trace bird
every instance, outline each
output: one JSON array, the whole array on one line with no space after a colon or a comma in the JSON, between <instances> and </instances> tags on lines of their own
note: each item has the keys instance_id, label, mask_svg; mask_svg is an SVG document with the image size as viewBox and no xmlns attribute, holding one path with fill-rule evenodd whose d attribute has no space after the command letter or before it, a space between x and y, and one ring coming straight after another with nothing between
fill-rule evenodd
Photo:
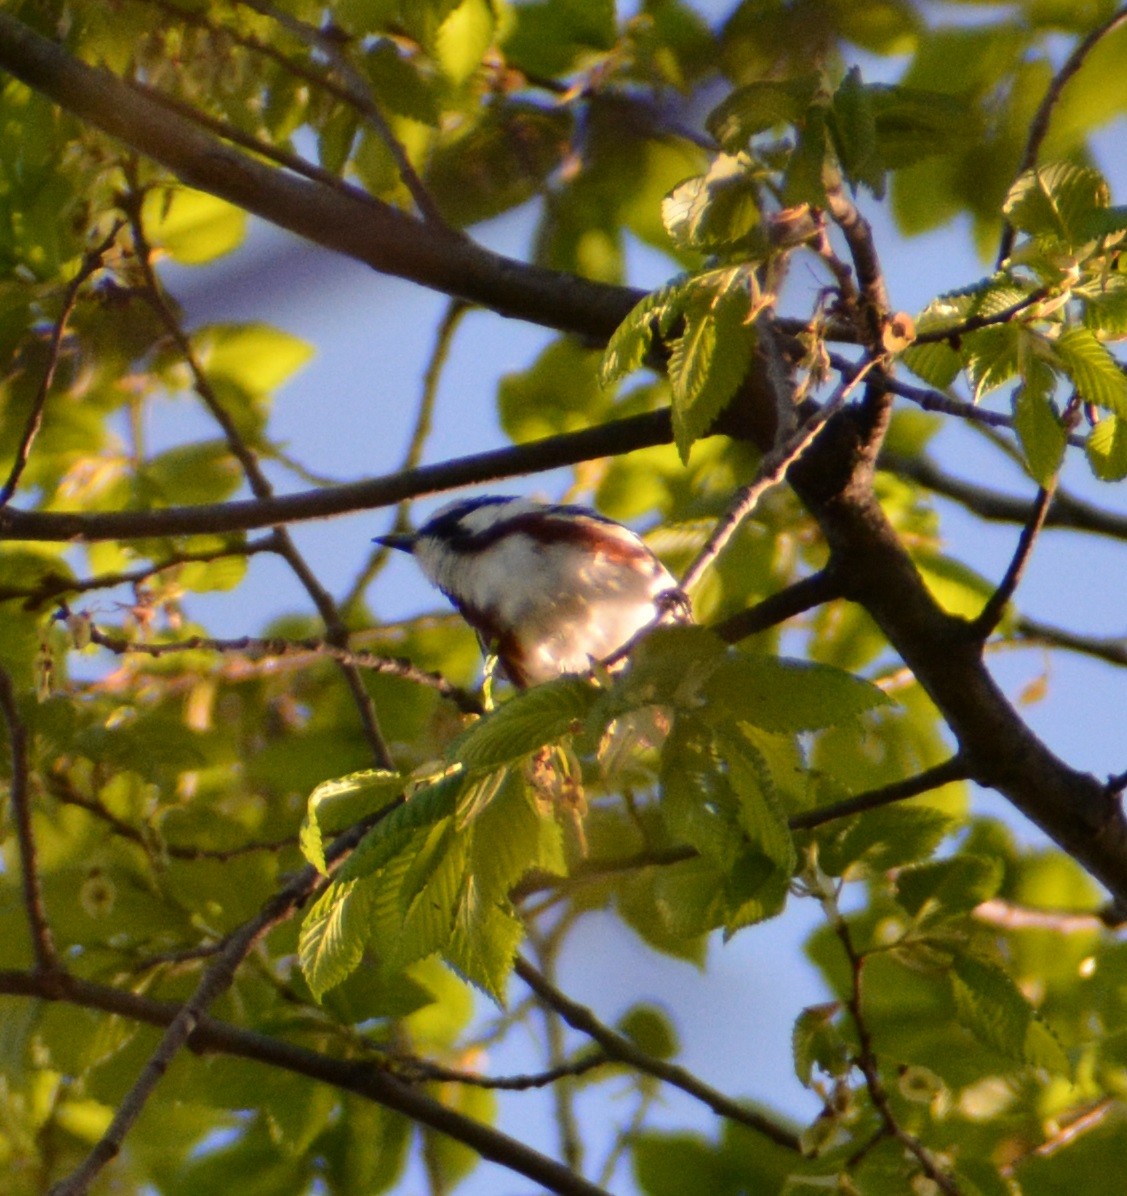
<instances>
[{"instance_id":1,"label":"bird","mask_svg":"<svg viewBox=\"0 0 1127 1196\"><path fill-rule=\"evenodd\" d=\"M523 497L492 495L459 500L442 507L415 532L398 532L375 537L377 543L410 553L428 580L442 591L476 633L485 651L494 655L505 676L518 688L531 687L565 674L583 674L600 662L616 661L639 632L663 622L691 622L690 603L672 575L634 531L583 506L546 503Z\"/></svg>"}]
</instances>

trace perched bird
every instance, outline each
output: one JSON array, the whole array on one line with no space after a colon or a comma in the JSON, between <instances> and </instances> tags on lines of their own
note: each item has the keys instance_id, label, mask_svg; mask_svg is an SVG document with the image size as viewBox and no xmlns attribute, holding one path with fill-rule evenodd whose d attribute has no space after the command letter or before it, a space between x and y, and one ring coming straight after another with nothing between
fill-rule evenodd
<instances>
[{"instance_id":1,"label":"perched bird","mask_svg":"<svg viewBox=\"0 0 1127 1196\"><path fill-rule=\"evenodd\" d=\"M612 657L643 629L659 621L682 622L690 620L688 600L671 575L633 531L580 506L547 504L512 496L488 496L457 501L442 508L416 532L376 536L376 542L411 553L428 579L450 599L513 683L524 688L564 674L585 672L595 663Z\"/></svg>"}]
</instances>

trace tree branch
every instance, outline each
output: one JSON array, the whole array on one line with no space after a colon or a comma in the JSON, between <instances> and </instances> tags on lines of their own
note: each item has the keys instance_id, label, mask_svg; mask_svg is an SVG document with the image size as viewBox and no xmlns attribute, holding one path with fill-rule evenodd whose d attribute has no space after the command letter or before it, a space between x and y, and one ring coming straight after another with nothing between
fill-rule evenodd
<instances>
[{"instance_id":1,"label":"tree branch","mask_svg":"<svg viewBox=\"0 0 1127 1196\"><path fill-rule=\"evenodd\" d=\"M672 439L669 410L659 410L521 445L502 448L332 488L268 498L168 508L146 512L61 513L18 510L10 507L0 510L0 539L87 542L247 530L394 505L402 500L484 482L542 471L668 442Z\"/></svg>"},{"instance_id":2,"label":"tree branch","mask_svg":"<svg viewBox=\"0 0 1127 1196\"><path fill-rule=\"evenodd\" d=\"M862 1006L862 977L865 957L856 950L848 924L837 908L836 902L824 898L823 903L832 927L842 945L850 967L850 990L845 1002L855 1027L859 1048L855 1063L862 1075L873 1106L884 1125L885 1134L893 1138L914 1156L922 1172L933 1182L937 1189L951 1196L959 1196L959 1188L951 1177L940 1168L931 1154L914 1135L905 1130L896 1118L880 1075L879 1064Z\"/></svg>"},{"instance_id":3,"label":"tree branch","mask_svg":"<svg viewBox=\"0 0 1127 1196\"><path fill-rule=\"evenodd\" d=\"M523 264L484 249L458 233L424 223L356 189L331 188L273 167L204 133L193 122L138 93L106 71L89 67L6 12L0 12L0 67L88 122L161 164L190 186L207 191L298 235L392 275L486 306L495 311L598 340L606 340L644 293Z\"/></svg>"},{"instance_id":4,"label":"tree branch","mask_svg":"<svg viewBox=\"0 0 1127 1196\"><path fill-rule=\"evenodd\" d=\"M365 1060L342 1060L201 1015L188 1039L189 1048L198 1052L214 1051L257 1062L310 1078L377 1103L462 1143L484 1157L562 1196L607 1196L606 1192L521 1142L449 1108ZM184 1007L69 976L62 977L58 988L34 972L0 971L0 994L62 1001L79 1007L99 1010L153 1026L168 1027Z\"/></svg>"},{"instance_id":5,"label":"tree branch","mask_svg":"<svg viewBox=\"0 0 1127 1196\"><path fill-rule=\"evenodd\" d=\"M842 589L829 570L821 570L767 597L749 609L736 613L709 628L725 642L733 644L754 634L764 631L808 610L841 597Z\"/></svg>"},{"instance_id":6,"label":"tree branch","mask_svg":"<svg viewBox=\"0 0 1127 1196\"><path fill-rule=\"evenodd\" d=\"M0 508L6 507L14 494L30 456L32 446L41 426L47 399L56 373L62 342L67 324L77 302L80 290L87 280L101 268L105 255L116 239L123 222L116 222L111 231L100 243L86 254L77 272L65 290L60 312L54 323L48 345L46 366L17 448L8 478L0 489Z\"/></svg>"},{"instance_id":7,"label":"tree branch","mask_svg":"<svg viewBox=\"0 0 1127 1196\"><path fill-rule=\"evenodd\" d=\"M1006 609L1015 592L1030 558L1036 539L1044 524L1055 489L1055 483L1040 488L1021 533L1016 549L1004 576L968 629L970 635L983 642L996 629Z\"/></svg>"},{"instance_id":8,"label":"tree branch","mask_svg":"<svg viewBox=\"0 0 1127 1196\"><path fill-rule=\"evenodd\" d=\"M161 1040L128 1093L119 1104L111 1123L79 1167L71 1175L53 1187L48 1196L83 1196L99 1173L120 1151L126 1136L174 1058L185 1046L208 1009L233 983L238 969L255 945L274 927L287 920L328 881L316 868L307 865L266 903L260 912L226 937L189 1000L176 1009ZM339 835L325 855L330 867L344 858L391 805Z\"/></svg>"},{"instance_id":9,"label":"tree branch","mask_svg":"<svg viewBox=\"0 0 1127 1196\"><path fill-rule=\"evenodd\" d=\"M970 775L965 761L957 755L916 775L826 806L789 816L788 825L792 830L813 828L834 820L853 815L911 798L950 783L967 779Z\"/></svg>"},{"instance_id":10,"label":"tree branch","mask_svg":"<svg viewBox=\"0 0 1127 1196\"><path fill-rule=\"evenodd\" d=\"M1052 80L1034 116L1024 150L1015 175L1017 179L1036 165L1042 143L1047 135L1053 112L1066 85L1082 67L1089 54L1104 39L1127 21L1127 8L1121 8L1079 42ZM1017 232L1007 221L1003 227L996 263L999 269L1012 252Z\"/></svg>"},{"instance_id":11,"label":"tree branch","mask_svg":"<svg viewBox=\"0 0 1127 1196\"><path fill-rule=\"evenodd\" d=\"M223 639L195 636L183 640L163 642L132 641L108 635L92 625L89 630L90 641L118 655L133 654L157 658L184 652L201 651L244 654L253 659L305 654L311 657L327 659L397 677L432 688L451 701L464 713L481 714L483 709L481 702L475 695L452 684L440 674L422 669L406 659L380 656L366 651L340 648L326 640L313 637L297 640L245 636L231 639Z\"/></svg>"},{"instance_id":12,"label":"tree branch","mask_svg":"<svg viewBox=\"0 0 1127 1196\"><path fill-rule=\"evenodd\" d=\"M36 846L31 818L29 784L30 770L26 729L20 715L12 680L6 669L0 666L0 711L7 725L11 766L10 799L19 848L23 901L29 924L36 969L43 973L58 973L62 968L46 912L39 875Z\"/></svg>"},{"instance_id":13,"label":"tree branch","mask_svg":"<svg viewBox=\"0 0 1127 1196\"><path fill-rule=\"evenodd\" d=\"M1087 636L1041 622L1026 616L1018 616L1014 628L1015 634L1025 640L1044 644L1091 656L1114 665L1127 666L1127 635L1112 637Z\"/></svg>"},{"instance_id":14,"label":"tree branch","mask_svg":"<svg viewBox=\"0 0 1127 1196\"><path fill-rule=\"evenodd\" d=\"M958 503L970 512L987 521L1026 524L1034 507L1028 501L997 492L951 475L926 456L910 457L884 450L879 457L879 467L914 481L940 495ZM1043 527L1078 530L1119 540L1127 540L1127 517L1098 507L1074 496L1059 487L1053 495L1044 519Z\"/></svg>"},{"instance_id":15,"label":"tree branch","mask_svg":"<svg viewBox=\"0 0 1127 1196\"><path fill-rule=\"evenodd\" d=\"M606 1026L587 1008L573 1001L549 983L543 975L518 955L513 970L541 999L559 1014L568 1025L591 1038L611 1057L678 1088L699 1100L719 1115L755 1130L785 1148L798 1152L800 1148L797 1134L754 1110L735 1101L705 1084L685 1069L655 1058L642 1051L627 1038Z\"/></svg>"}]
</instances>

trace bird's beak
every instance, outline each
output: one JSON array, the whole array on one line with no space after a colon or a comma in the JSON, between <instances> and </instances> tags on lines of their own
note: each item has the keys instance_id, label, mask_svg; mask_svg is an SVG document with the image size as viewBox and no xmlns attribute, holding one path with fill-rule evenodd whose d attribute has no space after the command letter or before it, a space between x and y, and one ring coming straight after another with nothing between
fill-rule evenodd
<instances>
[{"instance_id":1,"label":"bird's beak","mask_svg":"<svg viewBox=\"0 0 1127 1196\"><path fill-rule=\"evenodd\" d=\"M374 537L373 542L392 548L411 553L417 541L418 537L416 533L388 533L390 534Z\"/></svg>"}]
</instances>

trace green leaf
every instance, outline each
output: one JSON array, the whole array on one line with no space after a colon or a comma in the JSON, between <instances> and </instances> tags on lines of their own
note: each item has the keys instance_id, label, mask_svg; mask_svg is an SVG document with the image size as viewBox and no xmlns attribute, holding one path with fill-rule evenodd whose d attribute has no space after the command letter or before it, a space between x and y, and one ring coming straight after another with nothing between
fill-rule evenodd
<instances>
[{"instance_id":1,"label":"green leaf","mask_svg":"<svg viewBox=\"0 0 1127 1196\"><path fill-rule=\"evenodd\" d=\"M1101 420L1091 431L1085 443L1085 451L1093 473L1103 481L1119 481L1127 476L1127 419L1112 415Z\"/></svg>"},{"instance_id":2,"label":"green leaf","mask_svg":"<svg viewBox=\"0 0 1127 1196\"><path fill-rule=\"evenodd\" d=\"M224 441L201 441L167 450L147 462L138 477L138 490L145 500L156 505L199 504L220 502L230 497L242 482L242 470Z\"/></svg>"},{"instance_id":3,"label":"green leaf","mask_svg":"<svg viewBox=\"0 0 1127 1196\"><path fill-rule=\"evenodd\" d=\"M653 340L654 328L657 324L667 327L680 315L691 293L686 277L682 276L646 295L639 301L611 336L603 356L599 373L600 382L605 388L642 366Z\"/></svg>"},{"instance_id":4,"label":"green leaf","mask_svg":"<svg viewBox=\"0 0 1127 1196\"><path fill-rule=\"evenodd\" d=\"M671 1059L678 1053L679 1045L676 1029L665 1012L654 1005L646 1004L632 1005L619 1020L617 1028L638 1047L652 1057L663 1060Z\"/></svg>"},{"instance_id":5,"label":"green leaf","mask_svg":"<svg viewBox=\"0 0 1127 1196\"><path fill-rule=\"evenodd\" d=\"M873 115L879 159L885 168L892 170L900 169L932 156L954 152L963 147L974 131L974 112L963 99L940 91L898 85L868 84L865 89Z\"/></svg>"},{"instance_id":6,"label":"green leaf","mask_svg":"<svg viewBox=\"0 0 1127 1196\"><path fill-rule=\"evenodd\" d=\"M576 676L564 676L518 693L474 725L456 747L456 757L469 771L490 771L520 759L546 744L557 742L583 721L598 697L598 690L588 681Z\"/></svg>"},{"instance_id":7,"label":"green leaf","mask_svg":"<svg viewBox=\"0 0 1127 1196\"><path fill-rule=\"evenodd\" d=\"M1121 366L1089 328L1077 326L1064 330L1053 346L1057 359L1071 378L1083 399L1127 418L1127 379Z\"/></svg>"},{"instance_id":8,"label":"green leaf","mask_svg":"<svg viewBox=\"0 0 1127 1196\"><path fill-rule=\"evenodd\" d=\"M535 76L554 77L568 72L597 53L609 50L614 45L617 31L614 0L537 0L515 6L503 48L507 58L514 66Z\"/></svg>"},{"instance_id":9,"label":"green leaf","mask_svg":"<svg viewBox=\"0 0 1127 1196\"><path fill-rule=\"evenodd\" d=\"M830 876L864 873L873 875L923 859L931 855L953 826L953 820L941 811L923 806L899 806L882 807L830 825L814 832L819 845L819 866Z\"/></svg>"},{"instance_id":10,"label":"green leaf","mask_svg":"<svg viewBox=\"0 0 1127 1196\"><path fill-rule=\"evenodd\" d=\"M693 177L681 183L667 195L662 204L662 221L670 237L679 248L711 253L748 245L750 235L758 229L760 218L758 190L743 161L736 157L718 154L706 174ZM740 259L748 261L748 250L744 248ZM760 236L760 252L766 251L766 244Z\"/></svg>"},{"instance_id":11,"label":"green leaf","mask_svg":"<svg viewBox=\"0 0 1127 1196\"><path fill-rule=\"evenodd\" d=\"M841 1009L837 1001L805 1008L797 1017L792 1032L792 1054L796 1076L805 1087L811 1088L815 1066L830 1077L844 1076L851 1065L851 1052L837 1024Z\"/></svg>"},{"instance_id":12,"label":"green leaf","mask_svg":"<svg viewBox=\"0 0 1127 1196\"><path fill-rule=\"evenodd\" d=\"M472 872L467 877L456 908L451 938L443 951L445 959L458 973L500 1005L504 1004L505 983L512 968L517 949L524 936L523 924L506 901L485 895Z\"/></svg>"},{"instance_id":13,"label":"green leaf","mask_svg":"<svg viewBox=\"0 0 1127 1196\"><path fill-rule=\"evenodd\" d=\"M364 879L332 883L310 909L303 922L298 949L302 971L311 990L318 1000L329 989L342 982L359 964L368 937L371 887Z\"/></svg>"},{"instance_id":14,"label":"green leaf","mask_svg":"<svg viewBox=\"0 0 1127 1196\"><path fill-rule=\"evenodd\" d=\"M689 844L724 871L733 865L742 843L738 820L739 806L725 769L714 750L711 731L691 715L677 718L662 751L661 786L661 812L671 840Z\"/></svg>"},{"instance_id":15,"label":"green leaf","mask_svg":"<svg viewBox=\"0 0 1127 1196\"><path fill-rule=\"evenodd\" d=\"M466 781L464 774L458 773L434 781L418 789L380 821L366 834L336 874L339 881L366 876L383 868L421 832L425 832L453 815L456 801Z\"/></svg>"},{"instance_id":16,"label":"green leaf","mask_svg":"<svg viewBox=\"0 0 1127 1196\"><path fill-rule=\"evenodd\" d=\"M1015 391L1013 398L1014 427L1020 440L1030 474L1039 485L1046 486L1056 475L1063 461L1067 443L1067 433L1051 400L1051 391L1028 383Z\"/></svg>"},{"instance_id":17,"label":"green leaf","mask_svg":"<svg viewBox=\"0 0 1127 1196\"><path fill-rule=\"evenodd\" d=\"M882 198L884 193L884 165L878 149L876 116L872 89L862 84L860 69L855 67L848 71L845 78L834 95L829 124L838 158L846 177L854 187L861 184L867 186L876 198Z\"/></svg>"},{"instance_id":18,"label":"green leaf","mask_svg":"<svg viewBox=\"0 0 1127 1196\"><path fill-rule=\"evenodd\" d=\"M687 463L692 444L706 432L747 374L754 348L754 331L748 322L753 310L752 299L741 286L728 284L714 294L696 293L686 306L684 313L685 326L682 334L672 346L668 366L668 374L673 396L672 417L675 444L683 462Z\"/></svg>"},{"instance_id":19,"label":"green leaf","mask_svg":"<svg viewBox=\"0 0 1127 1196\"><path fill-rule=\"evenodd\" d=\"M437 126L440 116L439 105L434 87L425 81L414 58L402 56L391 39L381 39L360 60L361 66L371 83L381 107L429 126Z\"/></svg>"},{"instance_id":20,"label":"green leaf","mask_svg":"<svg viewBox=\"0 0 1127 1196\"><path fill-rule=\"evenodd\" d=\"M964 954L957 954L947 972L959 1019L981 1042L1017 1063L1044 1068L1059 1075L1068 1075L1071 1070L1068 1058L1060 1044L1007 973L992 963Z\"/></svg>"},{"instance_id":21,"label":"green leaf","mask_svg":"<svg viewBox=\"0 0 1127 1196\"><path fill-rule=\"evenodd\" d=\"M229 381L253 396L269 394L289 378L311 358L314 349L308 343L284 331L262 323L210 325L192 336L208 376Z\"/></svg>"},{"instance_id":22,"label":"green leaf","mask_svg":"<svg viewBox=\"0 0 1127 1196\"><path fill-rule=\"evenodd\" d=\"M814 73L793 80L755 82L736 89L707 116L706 125L710 133L729 154L741 153L751 136L783 124L797 124L802 118L821 84L821 76Z\"/></svg>"},{"instance_id":23,"label":"green leaf","mask_svg":"<svg viewBox=\"0 0 1127 1196\"><path fill-rule=\"evenodd\" d=\"M927 908L927 912L937 911L945 916L967 912L996 894L1002 881L1003 865L999 858L972 854L961 854L951 858L919 864L902 869L896 876L896 899L912 916L917 917Z\"/></svg>"},{"instance_id":24,"label":"green leaf","mask_svg":"<svg viewBox=\"0 0 1127 1196\"><path fill-rule=\"evenodd\" d=\"M774 732L798 732L828 727L891 702L879 688L862 679L832 667L801 661L754 655L741 655L726 660L715 670L704 689L707 703L715 703L724 716ZM713 717L706 707L706 717Z\"/></svg>"},{"instance_id":25,"label":"green leaf","mask_svg":"<svg viewBox=\"0 0 1127 1196\"><path fill-rule=\"evenodd\" d=\"M558 338L550 343L527 370L502 376L498 388L498 405L503 431L517 444L587 427L604 419L610 407L610 397L600 384L598 375L599 357L596 352L578 344L574 338Z\"/></svg>"},{"instance_id":26,"label":"green leaf","mask_svg":"<svg viewBox=\"0 0 1127 1196\"><path fill-rule=\"evenodd\" d=\"M457 85L463 84L480 69L483 58L493 42L496 24L493 6L485 0L461 0L452 10L438 28L434 40L435 57L447 78Z\"/></svg>"},{"instance_id":27,"label":"green leaf","mask_svg":"<svg viewBox=\"0 0 1127 1196\"><path fill-rule=\"evenodd\" d=\"M142 221L150 242L184 265L201 265L232 251L240 245L245 237L247 214L243 209L206 193L182 186L163 186L147 193L142 209Z\"/></svg>"},{"instance_id":28,"label":"green leaf","mask_svg":"<svg viewBox=\"0 0 1127 1196\"><path fill-rule=\"evenodd\" d=\"M829 140L828 115L826 107L817 104L811 106L799 130L797 141L787 166L782 195L783 203L789 206L806 203L817 207L824 206L826 199L826 180L827 160L831 155Z\"/></svg>"},{"instance_id":29,"label":"green leaf","mask_svg":"<svg viewBox=\"0 0 1127 1196\"><path fill-rule=\"evenodd\" d=\"M1003 207L1006 217L1015 228L1039 237L1050 237L1069 246L1079 246L1091 239L1091 220L1097 209L1106 208L1110 199L1106 181L1097 170L1067 162L1059 162L1036 168L1021 176L1013 185Z\"/></svg>"},{"instance_id":30,"label":"green leaf","mask_svg":"<svg viewBox=\"0 0 1127 1196\"><path fill-rule=\"evenodd\" d=\"M327 871L323 840L325 835L339 831L383 807L404 789L405 781L400 774L380 769L373 769L355 773L318 785L309 796L300 838L300 846L307 860L323 873Z\"/></svg>"},{"instance_id":31,"label":"green leaf","mask_svg":"<svg viewBox=\"0 0 1127 1196\"><path fill-rule=\"evenodd\" d=\"M934 342L910 346L901 354L900 359L908 368L926 383L941 390L950 386L962 369L962 362L958 353L945 342Z\"/></svg>"}]
</instances>

